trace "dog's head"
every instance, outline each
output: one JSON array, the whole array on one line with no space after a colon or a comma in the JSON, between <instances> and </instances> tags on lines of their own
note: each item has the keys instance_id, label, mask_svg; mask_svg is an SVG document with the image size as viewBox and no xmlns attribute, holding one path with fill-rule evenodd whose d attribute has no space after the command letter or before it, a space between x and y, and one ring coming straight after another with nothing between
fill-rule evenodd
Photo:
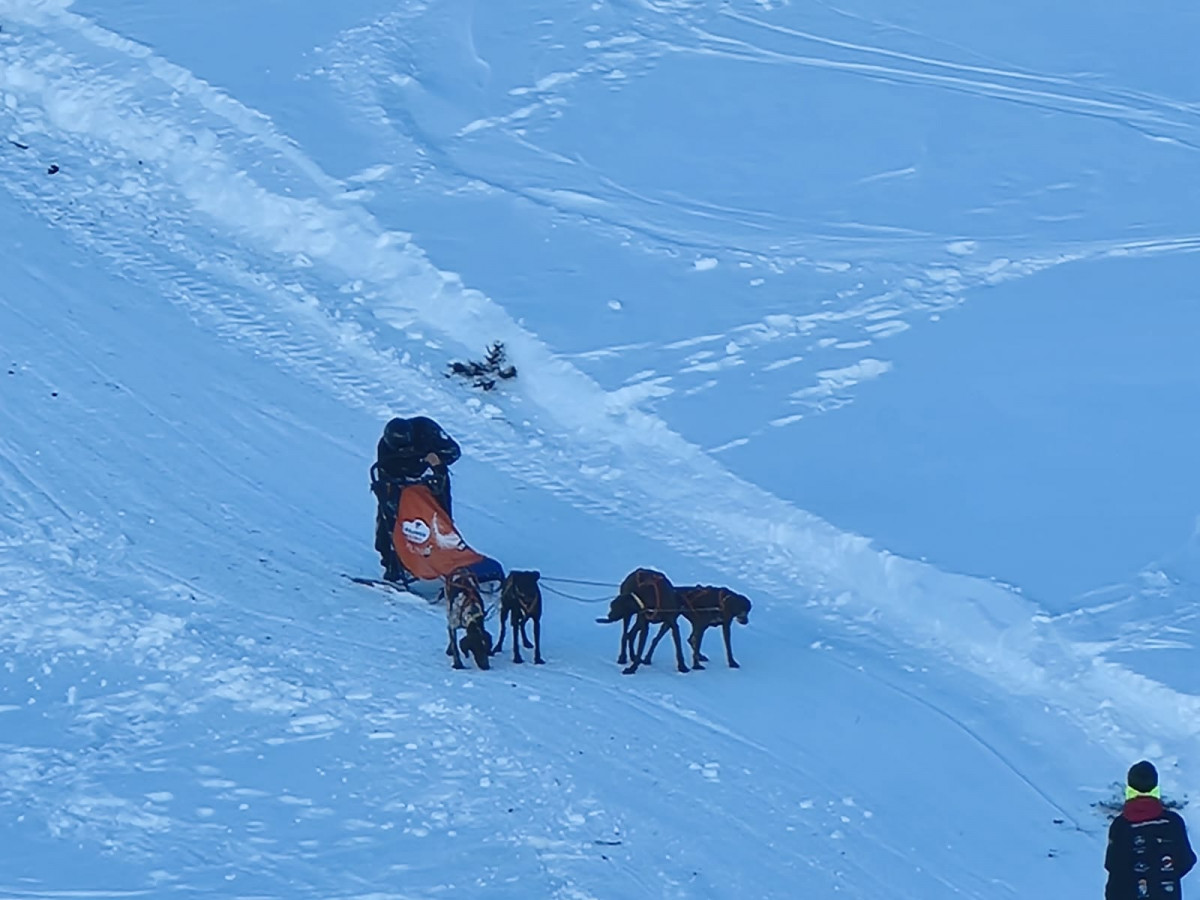
<instances>
[{"instance_id":1,"label":"dog's head","mask_svg":"<svg viewBox=\"0 0 1200 900\"><path fill-rule=\"evenodd\" d=\"M620 621L637 614L640 608L637 597L631 593L621 593L611 603L607 617L597 618L597 623L610 623Z\"/></svg>"},{"instance_id":2,"label":"dog's head","mask_svg":"<svg viewBox=\"0 0 1200 900\"><path fill-rule=\"evenodd\" d=\"M482 670L490 669L490 658L493 644L492 637L483 625L483 619L479 618L472 621L467 627L463 636L459 642L459 648L464 655L470 655L475 661L478 668Z\"/></svg>"},{"instance_id":3,"label":"dog's head","mask_svg":"<svg viewBox=\"0 0 1200 900\"><path fill-rule=\"evenodd\" d=\"M721 600L722 609L724 614L744 625L748 624L748 616L752 606L751 601L743 595L724 588Z\"/></svg>"}]
</instances>

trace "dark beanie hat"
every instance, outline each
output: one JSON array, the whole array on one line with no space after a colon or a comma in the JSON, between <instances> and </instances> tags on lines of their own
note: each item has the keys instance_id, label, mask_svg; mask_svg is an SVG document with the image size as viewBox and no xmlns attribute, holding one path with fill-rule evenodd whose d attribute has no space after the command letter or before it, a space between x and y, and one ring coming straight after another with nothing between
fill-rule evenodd
<instances>
[{"instance_id":1,"label":"dark beanie hat","mask_svg":"<svg viewBox=\"0 0 1200 900\"><path fill-rule=\"evenodd\" d=\"M1153 764L1148 761L1143 760L1134 764L1129 770L1127 778L1127 785L1140 793L1148 793L1158 786L1158 774Z\"/></svg>"}]
</instances>

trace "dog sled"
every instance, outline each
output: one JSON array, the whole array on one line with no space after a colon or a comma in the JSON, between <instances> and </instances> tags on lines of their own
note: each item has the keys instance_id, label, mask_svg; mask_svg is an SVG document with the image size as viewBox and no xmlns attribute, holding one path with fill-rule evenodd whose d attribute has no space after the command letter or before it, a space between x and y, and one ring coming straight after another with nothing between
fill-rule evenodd
<instances>
[{"instance_id":1,"label":"dog sled","mask_svg":"<svg viewBox=\"0 0 1200 900\"><path fill-rule=\"evenodd\" d=\"M399 500L397 516L392 535L393 546L404 570L399 583L404 589L430 599L439 598L446 576L460 569L466 569L474 574L489 606L495 603L505 576L503 568L497 560L479 553L467 544L449 516L442 508L427 485L419 483L403 487Z\"/></svg>"}]
</instances>

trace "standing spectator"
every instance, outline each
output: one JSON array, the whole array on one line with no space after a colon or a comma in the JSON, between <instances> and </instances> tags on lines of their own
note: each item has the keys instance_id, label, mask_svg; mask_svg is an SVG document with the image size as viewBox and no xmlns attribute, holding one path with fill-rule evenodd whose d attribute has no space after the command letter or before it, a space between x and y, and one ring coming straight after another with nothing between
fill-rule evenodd
<instances>
[{"instance_id":1,"label":"standing spectator","mask_svg":"<svg viewBox=\"0 0 1200 900\"><path fill-rule=\"evenodd\" d=\"M1121 813L1110 825L1105 864L1108 876L1104 900L1182 900L1180 880L1195 866L1197 858L1189 843L1184 821L1175 811L1164 808L1162 804L1157 771L1151 762L1143 760L1133 765L1128 772L1125 804Z\"/></svg>"}]
</instances>

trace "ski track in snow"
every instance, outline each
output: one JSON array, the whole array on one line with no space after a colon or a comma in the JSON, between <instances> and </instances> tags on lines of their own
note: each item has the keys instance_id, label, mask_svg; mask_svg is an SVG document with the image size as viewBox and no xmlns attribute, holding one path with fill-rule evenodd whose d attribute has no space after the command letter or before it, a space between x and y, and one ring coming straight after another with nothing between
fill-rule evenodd
<instances>
[{"instance_id":1,"label":"ski track in snow","mask_svg":"<svg viewBox=\"0 0 1200 900\"><path fill-rule=\"evenodd\" d=\"M360 686L365 654L378 665L392 650L357 644L350 655L338 641L320 662L336 676L326 687L312 684L311 647L263 644L248 635L224 637L231 645L214 654L214 634L198 634L209 597L173 578L142 572L126 548L103 544L101 531L77 520L71 528L31 529L0 546L0 623L9 645L21 655L45 660L27 680L30 707L66 702L75 709L70 733L49 739L59 749L39 748L37 734L25 734L25 746L0 741L6 780L0 796L8 807L44 818L54 838L95 841L131 862L155 860L164 835L175 834L175 867L151 875L163 890L195 886L235 866L258 870L268 884L320 885L321 860L329 854L356 855L365 882L380 865L379 848L477 832L500 794L520 798L504 832L476 836L485 871L489 852L542 869L556 897L576 897L565 860L591 859L597 836L612 835L611 821L596 798L575 796L571 784L543 794L535 786L553 780L554 763L504 757L493 705L458 679L426 679L412 672L395 695L374 697ZM289 748L299 742L334 739L371 745L371 758L342 757L344 773L318 772L307 785L288 772ZM341 837L329 845L328 821L337 811L313 798L341 799L327 776L340 776L343 794L355 803L360 817L339 822ZM196 726L209 718L242 721L241 734L253 737L240 745ZM378 764L406 772L405 783L428 787L399 796L382 787L390 783ZM288 843L280 845L262 825L283 815L293 821ZM171 749L190 744L195 770L181 773L171 768ZM93 593L127 596L121 607L97 606ZM450 878L454 873L410 873L408 884ZM70 556L71 583L46 574L64 569L64 560L46 558ZM99 679L90 667L102 659L107 677ZM129 786L121 796L100 784ZM119 588L104 585L121 574ZM156 611L176 606L179 616Z\"/></svg>"},{"instance_id":2,"label":"ski track in snow","mask_svg":"<svg viewBox=\"0 0 1200 900\"><path fill-rule=\"evenodd\" d=\"M502 471L597 515L620 517L645 536L696 557L769 598L767 611L810 597L811 613L929 650L1015 693L1043 698L1117 753L1136 753L1146 732L1200 751L1200 701L1168 690L1061 639L1055 625L1017 595L999 586L889 555L743 482L639 408L605 393L484 297L432 266L405 236L387 232L260 115L149 52L52 3L11 3L0 43L0 120L7 136L31 148L0 153L0 177L25 208L213 325L344 402L377 414L414 397L453 430L478 435L478 455ZM290 718L291 739L307 739L338 726L325 701L260 672L194 661L180 621L136 604L109 619L77 594L45 581L53 560L16 556L9 545L0 564L22 592L5 587L3 627L25 646L133 647L135 662L159 672L164 684L194 683L198 704L230 700L238 709ZM494 339L504 340L524 373L512 399L469 404L434 375L443 347L474 348ZM76 802L47 814L66 833L118 802L89 783L87 764L10 748L3 752L15 793L36 807L38 778L64 778ZM486 745L487 716L434 699L420 709L428 731L444 740L427 762L447 772L475 772L480 752L450 741L462 713ZM1062 261L1105 254L1194 251L1196 237L1050 251L1004 266L1003 277L1016 277ZM126 720L132 746L164 710L144 708L144 684L137 693L116 689L105 701ZM130 826L151 831L175 817L167 798L150 794L146 806L122 810ZM458 819L433 797L425 811L395 810L408 829L452 829ZM71 629L20 632L22 603L59 611ZM1169 130L1180 123L1106 102L1105 111L1132 126ZM196 794L216 797L198 809L238 795L217 770L197 773ZM21 545L61 546L87 562L78 534L40 532ZM1039 88L1035 99L1092 114L1099 101ZM947 75L871 65L873 74L944 84ZM706 42L698 52L768 54L693 31ZM987 265L959 272L956 294L999 274ZM999 90L974 74L959 73L954 89ZM283 791L269 802L296 804L299 818L323 814ZM403 355L390 349L392 329L411 338ZM386 721L390 707L382 702L361 718ZM1195 772L1184 763L1184 788L1196 788ZM552 873L554 853L531 850ZM45 160L61 165L59 176L43 177ZM146 578L145 591L179 590ZM498 767L489 777L531 777ZM719 510L706 502L715 490L724 498ZM578 473L563 483L564 460ZM416 685L436 699L441 686ZM110 540L98 524L88 538ZM20 497L30 485L4 485ZM576 814L566 800L559 816ZM730 561L756 557L755 567ZM263 865L279 861L264 849Z\"/></svg>"},{"instance_id":3,"label":"ski track in snow","mask_svg":"<svg viewBox=\"0 0 1200 900\"><path fill-rule=\"evenodd\" d=\"M970 290L1028 276L1057 265L1109 256L1200 251L1200 235L1067 243L1047 249L1020 235L983 244L951 234L918 233L884 225L785 221L770 213L720 207L693 198L646 195L618 183L580 158L564 158L534 142L527 125L570 105L572 89L592 80L621 84L669 56L706 55L772 65L827 68L865 78L1022 104L1065 114L1100 118L1158 140L1200 150L1200 114L1186 103L1141 92L1096 87L1071 77L968 64L843 41L778 26L705 0L680 3L623 2L596 14L615 34L583 42L588 62L509 90L514 110L474 121L443 137L429 132L416 110L438 105L437 92L408 72L422 69L405 36L419 29L422 16L437 14L426 3L409 1L371 25L348 30L321 55L327 62L316 71L337 85L362 120L373 124L390 155L423 172L417 181L448 180L447 190L486 190L516 196L624 242L635 236L649 249L680 257L694 256L696 271L715 269L720 263L781 273L801 268L840 276L834 286L842 308L803 314L774 314L695 341L679 340L654 349L683 351L674 375L647 372L633 378L627 397L639 399L693 394L715 386L710 373L748 364L782 342L795 347L794 363L825 349L856 350L909 329L908 320L956 306ZM535 157L556 162L560 187L542 187L543 174L530 185L502 165L495 174L467 161L463 140L493 128ZM804 390L784 401L797 408L769 422L776 428L852 401L853 378L815 405ZM742 37L735 39L713 31L731 25L784 42L788 50L770 49ZM646 345L601 347L577 353L574 358L592 360L639 353ZM818 372L812 389L824 392L830 383ZM766 430L762 427L725 446L734 446ZM802 54L800 47L823 49L827 55ZM762 371L779 368L778 362L767 362Z\"/></svg>"},{"instance_id":4,"label":"ski track in snow","mask_svg":"<svg viewBox=\"0 0 1200 900\"><path fill-rule=\"evenodd\" d=\"M1091 89L1070 78L965 65L890 51L884 48L849 43L775 25L725 9L727 18L804 43L811 43L849 54L850 61L771 51L754 44L718 36L695 27L688 28L706 52L726 53L784 64L841 69L872 78L933 87L1012 101L1068 114L1105 118L1138 131L1149 139L1173 141L1192 150L1200 150L1195 138L1200 119L1194 109L1183 103L1152 95ZM896 61L891 65L865 61L879 58Z\"/></svg>"},{"instance_id":5,"label":"ski track in snow","mask_svg":"<svg viewBox=\"0 0 1200 900\"><path fill-rule=\"evenodd\" d=\"M1138 131L1153 140L1172 140L1191 149L1200 149L1200 112L1191 104L1146 93L1096 87L1068 77L969 65L836 40L775 25L735 11L726 3L715 10L709 0L667 5L634 1L617 3L616 37L585 42L592 60L577 68L510 91L519 111L469 124L454 134L455 138L529 119L537 108L545 113L568 103L568 90L582 81L609 76L622 64L637 72L652 68L660 58L673 54L711 54L767 63L843 69L863 76L1024 103L1070 115L1105 118ZM455 174L462 179L522 195L562 212L638 233L688 249L766 257L778 264L822 265L825 255L837 259L839 246L853 245L856 256L895 256L895 248L910 256L914 249L947 250L954 256L972 253L971 241L938 234L901 233L899 228L861 224L859 234L827 234L806 230L797 238L794 227L781 231L773 217L764 213L648 198L607 180L594 191L548 189L534 192L516 181L497 181L484 173L462 168L451 146L424 132L404 111L383 100L382 89L400 86L418 97L423 92L418 79L397 73L395 57L403 58L404 36L430 9L426 3L405 0L396 11L366 26L348 31L325 52L329 64L319 71L341 85L368 119L389 132L402 132L419 147L426 166ZM646 215L630 217L630 205L603 200L601 187L608 187L637 207L661 207L671 212L718 220L728 234L732 214L763 219L761 240L742 246L706 241L701 231L669 231L670 225ZM801 44L821 46L859 58L851 61L772 50L748 41L715 34L699 23L736 23ZM1031 273L1016 259L1016 270L1001 276L995 259L964 268L962 276L972 287L1000 277L1021 277ZM1124 243L1085 245L1065 252L1089 257L1106 252L1121 252ZM1028 263L1039 267L1060 263L1058 257L1035 258ZM924 291L936 299L937 275L932 272ZM1162 239L1194 246L1200 235ZM582 160L571 159L572 172L590 171ZM556 198L581 200L582 205L553 203ZM511 131L508 136L518 141L526 137L521 131ZM892 66L861 61L891 59ZM914 284L909 295L921 293Z\"/></svg>"}]
</instances>

